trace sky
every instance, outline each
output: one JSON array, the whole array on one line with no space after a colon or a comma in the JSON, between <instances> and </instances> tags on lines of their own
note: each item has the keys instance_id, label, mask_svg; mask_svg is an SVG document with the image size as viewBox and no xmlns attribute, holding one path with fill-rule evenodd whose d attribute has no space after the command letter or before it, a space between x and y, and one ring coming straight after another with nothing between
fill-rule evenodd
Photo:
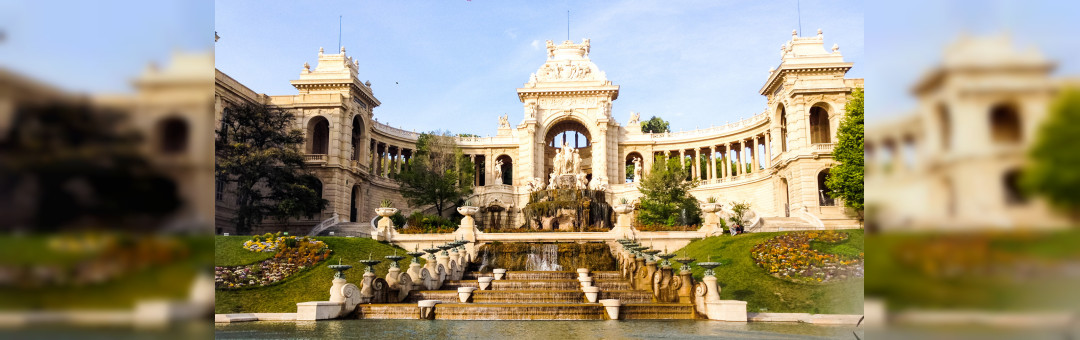
<instances>
[{"instance_id":1,"label":"sky","mask_svg":"<svg viewBox=\"0 0 1080 340\"><path fill-rule=\"evenodd\" d=\"M167 0L153 1L131 0L80 1L45 0L0 0L0 66L67 91L87 93L133 93L132 80L144 71L149 63L166 64L174 52L196 52L209 53L213 47L213 16L214 4L212 0Z\"/></svg>"},{"instance_id":2,"label":"sky","mask_svg":"<svg viewBox=\"0 0 1080 340\"><path fill-rule=\"evenodd\" d=\"M458 1L379 1L307 2L217 1L214 30L222 37L215 45L217 68L258 92L278 96L298 93L288 82L297 79L305 61L315 66L319 47L333 54L338 44L338 18L342 15L341 40L349 55L360 61L359 79L372 81L374 94L383 104L373 111L380 122L415 131L447 130L484 136L495 135L499 116L507 113L513 126L523 120L523 111L515 93L546 60L545 40L560 43L567 38L567 9L569 13L569 37L576 42L588 37L591 41L590 57L615 85L621 85L619 97L613 104L613 116L624 125L632 111L640 112L643 119L656 115L670 121L674 131L704 128L748 118L765 110L765 98L757 93L767 78L769 69L780 64L780 47L801 24L808 37L823 29L826 48L838 43L846 61L855 62L847 77L861 79L863 54L863 10L861 1L677 1L567 1L547 2L462 0Z\"/></svg>"}]
</instances>

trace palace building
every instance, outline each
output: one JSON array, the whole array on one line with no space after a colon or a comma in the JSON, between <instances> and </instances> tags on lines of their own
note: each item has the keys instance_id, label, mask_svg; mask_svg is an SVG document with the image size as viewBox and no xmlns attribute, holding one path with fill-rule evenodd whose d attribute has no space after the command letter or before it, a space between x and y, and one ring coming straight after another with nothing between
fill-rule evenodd
<instances>
[{"instance_id":1,"label":"palace building","mask_svg":"<svg viewBox=\"0 0 1080 340\"><path fill-rule=\"evenodd\" d=\"M721 126L677 133L642 133L637 113L619 117L610 109L619 96L618 74L610 77L589 58L591 41L554 43L548 40L545 59L516 92L522 107L522 118L491 117L492 124L499 123L495 137L457 137L457 143L476 166L472 203L482 209L476 220L481 227L517 228L525 224L521 213L530 192L553 184L554 159L564 146L579 159L576 169L584 176L578 186L604 191L609 203L622 198L634 200L640 196L637 182L648 172L657 154L693 160L690 174L702 183L691 191L701 201L714 196L719 202L748 201L761 222L756 230L779 230L860 227L860 222L835 199L829 197L824 181L834 163L832 157L837 128L852 90L863 86L863 80L844 78L853 63L845 62L838 46L826 49L820 29L815 36L800 37L793 30L791 39L781 47L781 63L771 71L758 92L768 100L761 112L747 113L746 119ZM375 209L383 199L389 199L407 215L419 208L431 214L431 207L409 207L397 191L397 184L389 177L410 162L418 134L382 124L375 119L379 102L370 83L359 80L361 65L342 50L326 54L321 48L314 68L305 63L297 79L290 81L298 93L289 95L261 95L218 69L215 81L215 117L219 123L232 106L248 103L266 104L296 112L296 126L306 133L305 151L308 167L320 178L322 196L330 202L323 214L281 224L272 220L254 232L284 230L307 233L315 229L343 234L362 234L370 232ZM228 186L217 185L216 215L218 232L229 232L232 210ZM627 176L627 166L635 166L634 176Z\"/></svg>"}]
</instances>

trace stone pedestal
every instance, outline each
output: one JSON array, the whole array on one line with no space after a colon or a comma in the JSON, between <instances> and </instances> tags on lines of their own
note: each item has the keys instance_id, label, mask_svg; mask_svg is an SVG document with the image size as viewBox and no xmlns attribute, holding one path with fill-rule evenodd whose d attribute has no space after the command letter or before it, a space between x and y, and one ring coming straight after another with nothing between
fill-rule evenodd
<instances>
[{"instance_id":1,"label":"stone pedestal","mask_svg":"<svg viewBox=\"0 0 1080 340\"><path fill-rule=\"evenodd\" d=\"M446 275L450 275L449 270L451 270L450 265L450 257L447 255L443 255L441 251L436 257L436 264L440 265L443 267L444 271L447 271Z\"/></svg>"},{"instance_id":2,"label":"stone pedestal","mask_svg":"<svg viewBox=\"0 0 1080 340\"><path fill-rule=\"evenodd\" d=\"M410 263L409 268L407 272L412 280L412 290L418 290L422 283L421 276L420 272L423 267L421 264L413 262L414 263Z\"/></svg>"},{"instance_id":3,"label":"stone pedestal","mask_svg":"<svg viewBox=\"0 0 1080 340\"><path fill-rule=\"evenodd\" d=\"M418 302L418 306L420 310L420 319L425 320L434 320L435 316L435 308L438 303L442 302L438 300L422 300Z\"/></svg>"},{"instance_id":4,"label":"stone pedestal","mask_svg":"<svg viewBox=\"0 0 1080 340\"><path fill-rule=\"evenodd\" d=\"M720 225L720 217L716 214L721 208L721 204L717 203L706 203L701 205L704 219L702 226L698 231L704 233L706 237L721 235L723 234L723 230Z\"/></svg>"},{"instance_id":5,"label":"stone pedestal","mask_svg":"<svg viewBox=\"0 0 1080 340\"><path fill-rule=\"evenodd\" d=\"M578 277L579 279L589 277L589 269L585 268L579 268L577 269Z\"/></svg>"},{"instance_id":6,"label":"stone pedestal","mask_svg":"<svg viewBox=\"0 0 1080 340\"><path fill-rule=\"evenodd\" d=\"M381 217L378 222L375 232L371 235L374 240L381 241L389 241L393 232L393 225L390 216L394 215L399 210L395 208L378 208L374 210Z\"/></svg>"},{"instance_id":7,"label":"stone pedestal","mask_svg":"<svg viewBox=\"0 0 1080 340\"><path fill-rule=\"evenodd\" d=\"M396 287L398 283L400 275L400 269L397 267L390 267L385 278L387 282L388 287Z\"/></svg>"},{"instance_id":8,"label":"stone pedestal","mask_svg":"<svg viewBox=\"0 0 1080 340\"><path fill-rule=\"evenodd\" d=\"M645 276L643 288L650 291L653 291L653 277L658 270L656 262L646 261L645 266L645 270L648 276Z\"/></svg>"},{"instance_id":9,"label":"stone pedestal","mask_svg":"<svg viewBox=\"0 0 1080 340\"><path fill-rule=\"evenodd\" d=\"M332 280L332 286L330 289L330 297L329 301L331 302L344 303L345 297L341 289L347 284L347 280L343 278L336 278Z\"/></svg>"},{"instance_id":10,"label":"stone pedestal","mask_svg":"<svg viewBox=\"0 0 1080 340\"><path fill-rule=\"evenodd\" d=\"M747 317L746 306L747 302L735 300L721 300L713 302L706 302L707 311L707 315L710 320L728 321L735 322L747 322Z\"/></svg>"},{"instance_id":11,"label":"stone pedestal","mask_svg":"<svg viewBox=\"0 0 1080 340\"><path fill-rule=\"evenodd\" d=\"M493 276L494 280L502 280L506 279L506 269L499 268L497 269L493 269Z\"/></svg>"},{"instance_id":12,"label":"stone pedestal","mask_svg":"<svg viewBox=\"0 0 1080 340\"><path fill-rule=\"evenodd\" d=\"M579 277L578 280L582 287L589 287L593 285L593 278L589 277Z\"/></svg>"},{"instance_id":13,"label":"stone pedestal","mask_svg":"<svg viewBox=\"0 0 1080 340\"><path fill-rule=\"evenodd\" d=\"M628 204L614 206L614 209L617 215L616 225L611 231L615 239L629 239L634 237L634 231L632 227L632 217L633 206Z\"/></svg>"},{"instance_id":14,"label":"stone pedestal","mask_svg":"<svg viewBox=\"0 0 1080 340\"><path fill-rule=\"evenodd\" d=\"M360 293L361 297L368 299L374 296L374 292L373 285L376 275L372 272L366 272L363 276L362 287Z\"/></svg>"},{"instance_id":15,"label":"stone pedestal","mask_svg":"<svg viewBox=\"0 0 1080 340\"><path fill-rule=\"evenodd\" d=\"M679 271L679 277L681 281L681 285L678 291L678 299L679 303L691 303L692 301L693 280L691 271Z\"/></svg>"},{"instance_id":16,"label":"stone pedestal","mask_svg":"<svg viewBox=\"0 0 1080 340\"><path fill-rule=\"evenodd\" d=\"M475 243L477 240L476 234L477 236L478 231L475 225L475 219L471 216L475 214L479 211L479 207L469 206L457 207L458 212L463 215L460 225L454 234L456 238L458 238L471 241Z\"/></svg>"},{"instance_id":17,"label":"stone pedestal","mask_svg":"<svg viewBox=\"0 0 1080 340\"><path fill-rule=\"evenodd\" d=\"M717 278L714 276L704 276L703 281L707 287L706 298L706 303L720 301L720 289L717 283Z\"/></svg>"}]
</instances>

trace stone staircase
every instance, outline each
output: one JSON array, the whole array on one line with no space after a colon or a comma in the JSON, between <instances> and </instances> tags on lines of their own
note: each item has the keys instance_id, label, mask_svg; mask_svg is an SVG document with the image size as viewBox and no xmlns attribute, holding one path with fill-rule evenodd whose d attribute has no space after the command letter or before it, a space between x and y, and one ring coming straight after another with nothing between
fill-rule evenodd
<instances>
[{"instance_id":1,"label":"stone staircase","mask_svg":"<svg viewBox=\"0 0 1080 340\"><path fill-rule=\"evenodd\" d=\"M761 227L752 232L769 232L786 231L809 230L818 230L816 228L800 218L794 217L762 217L763 222Z\"/></svg>"},{"instance_id":2,"label":"stone staircase","mask_svg":"<svg viewBox=\"0 0 1080 340\"><path fill-rule=\"evenodd\" d=\"M370 236L371 229L370 222L340 222L321 232L318 236L328 236L329 232L333 231L335 236L343 236L366 237Z\"/></svg>"},{"instance_id":3,"label":"stone staircase","mask_svg":"<svg viewBox=\"0 0 1080 340\"><path fill-rule=\"evenodd\" d=\"M420 311L417 302L424 300L438 300L443 302L436 305L433 316L437 320L608 320L604 305L597 303L589 303L577 278L577 273L569 271L509 271L503 280L494 280L488 290L475 290L469 303L459 303L457 287L479 287L478 277L493 276L489 273L466 272L460 280L447 280L439 290L411 291L402 303L361 305L356 317L367 319L419 319ZM691 303L657 303L650 291L632 289L631 283L615 271L591 272L594 285L601 289L597 300L618 299L621 303L619 319L693 319L697 317Z\"/></svg>"}]
</instances>

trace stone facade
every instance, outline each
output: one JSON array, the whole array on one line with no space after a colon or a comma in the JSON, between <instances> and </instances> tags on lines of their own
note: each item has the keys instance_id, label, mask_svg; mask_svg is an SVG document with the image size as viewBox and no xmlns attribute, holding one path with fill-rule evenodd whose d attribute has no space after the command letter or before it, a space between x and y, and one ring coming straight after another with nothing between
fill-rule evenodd
<instances>
[{"instance_id":1,"label":"stone facade","mask_svg":"<svg viewBox=\"0 0 1080 340\"><path fill-rule=\"evenodd\" d=\"M919 102L914 112L889 122L866 127L866 205L873 213L870 219L884 229L958 229L981 228L1050 227L1067 225L1067 221L1050 210L1046 202L1034 197L1024 197L1018 186L1019 174L1027 160L1027 151L1034 141L1056 90L1063 82L1049 78L1055 64L1045 59L1038 50L1016 51L1008 37L963 37L946 48L942 64L925 75L912 89Z\"/></svg>"},{"instance_id":2,"label":"stone facade","mask_svg":"<svg viewBox=\"0 0 1080 340\"><path fill-rule=\"evenodd\" d=\"M743 120L717 127L674 133L642 133L637 114L631 112L630 123L620 125L610 107L620 90L589 57L591 41L547 43L546 60L517 92L523 110L522 121L513 126L507 117L499 117L497 134L492 137L459 137L457 143L477 166L474 203L482 207L499 206L506 209L504 226L516 227L523 224L521 210L533 185L547 183L555 150L565 142L576 148L581 156L581 169L588 174L589 187L607 189L609 202L623 197L633 200L640 196L635 179L626 179L625 170L637 158L646 174L657 155L690 159L707 158L708 162L693 162L692 175L703 183L691 192L702 201L713 196L724 202L748 200L757 214L766 217L799 217L807 221L834 220L824 227L858 227L860 222L845 214L837 201L827 198L817 176L834 164L831 154L837 128L852 89L862 87L862 79L843 78L853 64L844 61L837 47L826 51L820 30L816 36L800 37L796 34L782 47L781 64L771 71L759 93L769 98L766 109ZM361 83L357 75L358 64L342 50L335 54L320 53L314 70L306 63L294 85L297 95L267 96L255 93L218 70L217 77L217 119L231 103L260 102L296 111L298 127L307 132L307 162L322 181L324 196L331 206L319 216L289 224L309 227L336 214L346 221L366 223L375 217L374 210L382 199L390 199L407 215L418 207L408 207L388 176L410 161L418 134L378 123L372 112L379 104L369 83ZM482 213L477 216L478 224L485 227L490 215Z\"/></svg>"}]
</instances>

